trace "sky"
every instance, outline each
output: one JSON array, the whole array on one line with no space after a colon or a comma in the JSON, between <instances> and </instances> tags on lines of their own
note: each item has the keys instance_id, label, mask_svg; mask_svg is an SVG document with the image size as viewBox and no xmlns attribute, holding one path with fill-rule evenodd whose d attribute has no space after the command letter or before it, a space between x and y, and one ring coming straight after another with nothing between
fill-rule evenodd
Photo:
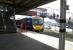
<instances>
[{"instance_id":1,"label":"sky","mask_svg":"<svg viewBox=\"0 0 73 50\"><path fill-rule=\"evenodd\" d=\"M56 14L60 14L60 0L56 0L56 1L49 3L46 4L38 7L39 9L39 7L41 8L45 8L49 11L46 11L51 14L52 12L52 15L55 11ZM73 16L72 13L73 15L73 0L66 0L67 4L68 6L69 4L69 10L66 11L71 13L67 13L66 17L67 15L68 19L70 16Z\"/></svg>"},{"instance_id":2,"label":"sky","mask_svg":"<svg viewBox=\"0 0 73 50\"><path fill-rule=\"evenodd\" d=\"M48 3L39 7L43 8L47 8L50 9L48 8L60 10L60 0L56 0L56 1L49 3ZM73 0L65 0L67 1L67 5L69 5L69 9L71 10L68 11L73 12Z\"/></svg>"},{"instance_id":3,"label":"sky","mask_svg":"<svg viewBox=\"0 0 73 50\"><path fill-rule=\"evenodd\" d=\"M24 18L31 18L31 16L21 15L15 15L15 20L20 20Z\"/></svg>"}]
</instances>

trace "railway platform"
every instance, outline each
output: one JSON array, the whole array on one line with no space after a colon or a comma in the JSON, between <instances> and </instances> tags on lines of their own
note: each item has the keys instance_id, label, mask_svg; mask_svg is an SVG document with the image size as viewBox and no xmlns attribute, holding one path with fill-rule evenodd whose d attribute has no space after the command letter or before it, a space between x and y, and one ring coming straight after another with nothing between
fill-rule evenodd
<instances>
[{"instance_id":1,"label":"railway platform","mask_svg":"<svg viewBox=\"0 0 73 50\"><path fill-rule=\"evenodd\" d=\"M14 34L0 34L0 50L57 50L55 48L48 46L42 43L31 38L24 35Z\"/></svg>"}]
</instances>

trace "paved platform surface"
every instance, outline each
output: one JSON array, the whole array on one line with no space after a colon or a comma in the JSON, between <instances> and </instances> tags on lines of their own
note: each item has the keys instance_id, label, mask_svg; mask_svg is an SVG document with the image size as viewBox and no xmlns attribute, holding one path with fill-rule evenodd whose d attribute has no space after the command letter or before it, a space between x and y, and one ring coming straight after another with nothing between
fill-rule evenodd
<instances>
[{"instance_id":1,"label":"paved platform surface","mask_svg":"<svg viewBox=\"0 0 73 50\"><path fill-rule=\"evenodd\" d=\"M40 42L35 40L23 35L11 34L0 34L0 50L57 50L53 48L44 44Z\"/></svg>"},{"instance_id":2,"label":"paved platform surface","mask_svg":"<svg viewBox=\"0 0 73 50\"><path fill-rule=\"evenodd\" d=\"M59 38L57 37L52 36L48 35L45 34L46 32L43 34L41 33L33 32L30 31L26 32L22 32L22 34L36 40L41 42L41 43L45 44L54 48L59 49ZM73 42L71 41L65 40L65 50L73 50ZM53 34L55 35L54 32ZM49 31L49 33L50 33L50 32Z\"/></svg>"}]
</instances>

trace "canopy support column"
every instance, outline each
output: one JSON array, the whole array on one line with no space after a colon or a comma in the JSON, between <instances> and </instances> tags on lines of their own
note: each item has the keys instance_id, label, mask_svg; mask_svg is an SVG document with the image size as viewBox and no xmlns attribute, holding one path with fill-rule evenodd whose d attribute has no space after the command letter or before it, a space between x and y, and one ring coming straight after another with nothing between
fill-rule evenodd
<instances>
[{"instance_id":1,"label":"canopy support column","mask_svg":"<svg viewBox=\"0 0 73 50\"><path fill-rule=\"evenodd\" d=\"M65 50L65 38L66 26L66 0L60 0L60 29L59 33L60 31L59 38L59 50Z\"/></svg>"}]
</instances>

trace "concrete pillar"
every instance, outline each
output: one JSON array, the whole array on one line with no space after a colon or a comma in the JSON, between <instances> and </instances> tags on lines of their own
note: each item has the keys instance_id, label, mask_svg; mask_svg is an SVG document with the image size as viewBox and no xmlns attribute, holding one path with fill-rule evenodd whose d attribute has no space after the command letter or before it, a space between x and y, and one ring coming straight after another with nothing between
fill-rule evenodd
<instances>
[{"instance_id":1,"label":"concrete pillar","mask_svg":"<svg viewBox=\"0 0 73 50\"><path fill-rule=\"evenodd\" d=\"M15 7L13 7L13 16L14 20L12 21L14 21L14 25L16 30L16 32L20 33L18 30L17 25L16 27L15 15Z\"/></svg>"},{"instance_id":2,"label":"concrete pillar","mask_svg":"<svg viewBox=\"0 0 73 50\"><path fill-rule=\"evenodd\" d=\"M15 11L12 9L15 9L11 6L7 4L4 4L4 3L0 5L1 7L2 5L2 10L0 10L1 18L3 19L0 20L0 24L3 24L2 27L3 25L3 30L1 27L0 30L1 33L7 33L5 32L9 33L13 33L12 32L16 33L16 29L14 23L15 22L11 19L9 18L15 15ZM0 25L0 26L1 26L2 25Z\"/></svg>"}]
</instances>

